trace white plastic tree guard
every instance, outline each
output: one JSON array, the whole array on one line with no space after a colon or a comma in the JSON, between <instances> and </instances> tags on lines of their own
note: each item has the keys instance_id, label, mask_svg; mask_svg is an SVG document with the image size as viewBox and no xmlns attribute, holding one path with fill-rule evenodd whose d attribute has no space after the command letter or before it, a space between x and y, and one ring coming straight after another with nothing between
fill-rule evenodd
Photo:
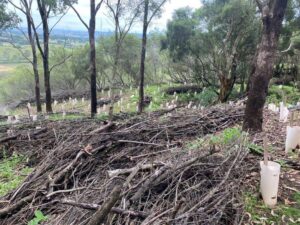
<instances>
[{"instance_id":1,"label":"white plastic tree guard","mask_svg":"<svg viewBox=\"0 0 300 225\"><path fill-rule=\"evenodd\" d=\"M280 116L279 120L282 122L287 122L288 118L289 112L288 108L285 106L283 102L281 102L280 105Z\"/></svg>"},{"instance_id":2,"label":"white plastic tree guard","mask_svg":"<svg viewBox=\"0 0 300 225\"><path fill-rule=\"evenodd\" d=\"M269 105L268 103L268 110L269 110L276 113L280 110L279 109L274 103L270 103Z\"/></svg>"},{"instance_id":3,"label":"white plastic tree guard","mask_svg":"<svg viewBox=\"0 0 300 225\"><path fill-rule=\"evenodd\" d=\"M286 136L285 149L285 153L287 154L290 150L294 149L298 146L300 146L300 127L298 126L287 126Z\"/></svg>"},{"instance_id":4,"label":"white plastic tree guard","mask_svg":"<svg viewBox=\"0 0 300 225\"><path fill-rule=\"evenodd\" d=\"M277 199L279 183L280 169L280 164L270 161L266 164L262 160L260 163L261 172L260 173L261 175L260 190L265 204L270 207L274 207L277 203Z\"/></svg>"}]
</instances>

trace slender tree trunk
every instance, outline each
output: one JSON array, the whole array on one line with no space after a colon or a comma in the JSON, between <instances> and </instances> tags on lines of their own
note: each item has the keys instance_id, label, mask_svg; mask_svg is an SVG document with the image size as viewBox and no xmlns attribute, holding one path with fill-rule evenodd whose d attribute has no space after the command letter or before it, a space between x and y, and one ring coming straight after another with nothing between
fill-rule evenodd
<instances>
[{"instance_id":1,"label":"slender tree trunk","mask_svg":"<svg viewBox=\"0 0 300 225\"><path fill-rule=\"evenodd\" d=\"M32 25L28 5L26 5L26 12L27 28L28 36L31 47L32 53L32 65L34 74L35 82L35 92L36 104L37 112L41 112L42 110L40 98L40 90L39 77L38 66L36 49L35 42L32 32ZM26 0L25 2L27 3Z\"/></svg>"},{"instance_id":2,"label":"slender tree trunk","mask_svg":"<svg viewBox=\"0 0 300 225\"><path fill-rule=\"evenodd\" d=\"M144 11L143 28L142 47L141 53L140 70L140 74L139 93L139 98L138 109L138 113L142 113L143 112L144 102L144 81L145 65L146 49L147 41L147 37L148 19L148 14L149 0L145 0Z\"/></svg>"},{"instance_id":3,"label":"slender tree trunk","mask_svg":"<svg viewBox=\"0 0 300 225\"><path fill-rule=\"evenodd\" d=\"M90 53L90 64L89 68L90 72L90 78L91 84L90 82L91 92L91 117L94 117L97 112L97 102L96 73L96 56L95 37L96 15L95 2L95 1L96 0L90 0L90 14L89 33Z\"/></svg>"},{"instance_id":4,"label":"slender tree trunk","mask_svg":"<svg viewBox=\"0 0 300 225\"><path fill-rule=\"evenodd\" d=\"M43 29L43 57L42 55L43 60L44 76L44 80L46 103L46 112L48 113L52 113L52 101L51 92L50 77L49 58L49 32L48 17L45 2L39 0L38 2L38 6L42 21Z\"/></svg>"},{"instance_id":5,"label":"slender tree trunk","mask_svg":"<svg viewBox=\"0 0 300 225\"><path fill-rule=\"evenodd\" d=\"M287 4L287 0L274 0L276 1L271 1L263 6L259 5L262 15L263 29L262 34L261 41L258 47L256 56L254 66L250 75L248 98L246 106L244 122L243 127L244 130L257 132L262 130L263 118L263 109L266 99L268 91L268 86L273 74L273 66L275 62L276 58L276 54L278 43L279 38L285 11Z\"/></svg>"},{"instance_id":6,"label":"slender tree trunk","mask_svg":"<svg viewBox=\"0 0 300 225\"><path fill-rule=\"evenodd\" d=\"M119 15L117 14L114 19L115 21L115 53L113 71L112 81L111 96L111 103L109 109L109 120L111 120L113 119L113 115L115 100L115 95L116 81L118 66L119 62L120 48L120 44L118 31L119 23Z\"/></svg>"}]
</instances>

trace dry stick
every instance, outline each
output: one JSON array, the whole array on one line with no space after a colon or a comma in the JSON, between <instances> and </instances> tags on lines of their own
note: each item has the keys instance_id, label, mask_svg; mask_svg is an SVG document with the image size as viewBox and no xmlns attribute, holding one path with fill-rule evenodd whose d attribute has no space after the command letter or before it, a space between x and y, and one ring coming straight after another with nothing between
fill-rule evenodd
<instances>
[{"instance_id":1,"label":"dry stick","mask_svg":"<svg viewBox=\"0 0 300 225\"><path fill-rule=\"evenodd\" d=\"M168 209L163 212L152 218L151 219L152 215L151 215L144 220L141 225L146 225L150 224L154 222L161 217L170 212L173 210L173 206L172 208Z\"/></svg>"},{"instance_id":2,"label":"dry stick","mask_svg":"<svg viewBox=\"0 0 300 225\"><path fill-rule=\"evenodd\" d=\"M6 141L17 139L18 135L15 135L13 136L0 139L0 144L3 143L8 142Z\"/></svg>"},{"instance_id":3,"label":"dry stick","mask_svg":"<svg viewBox=\"0 0 300 225\"><path fill-rule=\"evenodd\" d=\"M144 212L140 211L138 211L126 210L115 207L111 207L111 212L123 215L128 216L138 217L142 219L146 218L146 217L150 215ZM98 210L101 206L101 205L89 203L78 203L74 201L66 199L64 199L59 202L62 204L70 205L72 206L79 207L85 209L94 210Z\"/></svg>"},{"instance_id":4,"label":"dry stick","mask_svg":"<svg viewBox=\"0 0 300 225\"><path fill-rule=\"evenodd\" d=\"M83 155L87 153L86 152L82 150L80 150L73 161L60 172L58 174L55 178L52 179L49 185L48 195L52 193L53 192L53 188L59 180L61 180L65 175L66 174L72 169ZM99 148L98 146L97 150L100 150L106 147L107 146L100 146ZM91 151L92 153L95 152L95 149Z\"/></svg>"},{"instance_id":5,"label":"dry stick","mask_svg":"<svg viewBox=\"0 0 300 225\"><path fill-rule=\"evenodd\" d=\"M151 145L161 147L165 146L164 145L153 143L147 142L143 142L128 140L118 140L118 142L123 143L132 143L136 144Z\"/></svg>"},{"instance_id":6,"label":"dry stick","mask_svg":"<svg viewBox=\"0 0 300 225\"><path fill-rule=\"evenodd\" d=\"M222 187L229 177L229 176L237 161L241 153L241 151L240 149L236 157L232 163L230 167L227 172L226 172L223 180L216 186L199 202L186 212L181 215L175 219L178 219L176 220L186 217L189 213L190 212L198 208L204 203L208 200L218 191L220 187Z\"/></svg>"},{"instance_id":7,"label":"dry stick","mask_svg":"<svg viewBox=\"0 0 300 225\"><path fill-rule=\"evenodd\" d=\"M31 202L35 196L35 194L32 194L20 200L16 203L8 206L6 208L0 209L0 218L1 218L9 214L13 213L13 211L15 211L21 208L21 207L29 202Z\"/></svg>"},{"instance_id":8,"label":"dry stick","mask_svg":"<svg viewBox=\"0 0 300 225\"><path fill-rule=\"evenodd\" d=\"M110 122L104 126L90 132L89 135L94 135L92 134L99 133L105 131L110 128L114 125L114 123Z\"/></svg>"},{"instance_id":9,"label":"dry stick","mask_svg":"<svg viewBox=\"0 0 300 225\"><path fill-rule=\"evenodd\" d=\"M106 219L109 213L113 207L115 203L119 200L121 193L121 185L117 185L113 190L109 199L98 209L89 222L88 225L100 225L105 222Z\"/></svg>"},{"instance_id":10,"label":"dry stick","mask_svg":"<svg viewBox=\"0 0 300 225\"><path fill-rule=\"evenodd\" d=\"M264 165L267 166L268 166L268 153L267 144L268 140L266 136L263 138L264 153Z\"/></svg>"},{"instance_id":11,"label":"dry stick","mask_svg":"<svg viewBox=\"0 0 300 225\"><path fill-rule=\"evenodd\" d=\"M28 118L33 121L33 117L32 119L30 113L30 109L27 105Z\"/></svg>"},{"instance_id":12,"label":"dry stick","mask_svg":"<svg viewBox=\"0 0 300 225\"><path fill-rule=\"evenodd\" d=\"M173 149L169 149L155 152L151 153L145 154L134 156L129 156L128 158L132 161L139 158L147 157L159 154L166 152L172 151L173 150L177 148L171 148Z\"/></svg>"},{"instance_id":13,"label":"dry stick","mask_svg":"<svg viewBox=\"0 0 300 225\"><path fill-rule=\"evenodd\" d=\"M110 178L121 175L133 173L131 172L135 171L138 167L138 170L146 170L151 169L155 167L161 166L164 164L160 163L151 163L153 164L138 165L132 168L124 169L119 169L108 171L107 170L108 175Z\"/></svg>"},{"instance_id":14,"label":"dry stick","mask_svg":"<svg viewBox=\"0 0 300 225\"><path fill-rule=\"evenodd\" d=\"M165 179L166 179L169 174L186 167L192 164L198 160L209 155L211 155L211 153L209 153L203 156L192 158L192 159L185 162L172 169L169 169L171 167L167 165L163 167L157 171L153 174L151 176L148 180L147 179L143 185L142 183L142 185L131 198L130 200L133 202L137 201L142 195L156 183L156 184Z\"/></svg>"},{"instance_id":15,"label":"dry stick","mask_svg":"<svg viewBox=\"0 0 300 225\"><path fill-rule=\"evenodd\" d=\"M9 203L11 203L20 191L21 191L23 187L29 183L30 182L24 182L14 193L12 197L10 198Z\"/></svg>"},{"instance_id":16,"label":"dry stick","mask_svg":"<svg viewBox=\"0 0 300 225\"><path fill-rule=\"evenodd\" d=\"M59 190L51 193L45 196L48 198L49 198L54 195L61 193L66 193L73 192L85 189L87 189L87 187L79 187L81 188L77 188L65 190Z\"/></svg>"}]
</instances>

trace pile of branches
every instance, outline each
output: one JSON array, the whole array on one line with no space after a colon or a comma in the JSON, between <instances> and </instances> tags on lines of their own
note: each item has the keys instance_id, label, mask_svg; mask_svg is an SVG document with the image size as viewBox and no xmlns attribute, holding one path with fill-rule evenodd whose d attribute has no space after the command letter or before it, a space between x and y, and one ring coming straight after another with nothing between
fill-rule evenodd
<instances>
[{"instance_id":1,"label":"pile of branches","mask_svg":"<svg viewBox=\"0 0 300 225\"><path fill-rule=\"evenodd\" d=\"M41 127L46 130L30 139L23 134L30 130L28 126L15 131L15 138L7 140L1 139L0 144L12 148L19 142L23 142L23 147L17 146L22 149L32 146L39 152L39 160L33 172L28 176L20 187L1 198L0 213L0 224L26 224L34 215L34 210L42 210L48 217L48 223L55 224L173 224L231 224L240 222L242 211L238 197L239 187L244 177L244 172L248 169L244 160L247 152L243 147L243 140L239 140L226 148L226 152L217 152L209 147L189 150L183 142L190 140L225 129L240 122L243 116L243 108L221 108L215 107L201 111L181 110L167 115L162 112L133 117L124 121L109 122L105 123L93 120L88 120L73 122L49 122ZM48 138L49 143L32 144L40 137Z\"/></svg>"}]
</instances>

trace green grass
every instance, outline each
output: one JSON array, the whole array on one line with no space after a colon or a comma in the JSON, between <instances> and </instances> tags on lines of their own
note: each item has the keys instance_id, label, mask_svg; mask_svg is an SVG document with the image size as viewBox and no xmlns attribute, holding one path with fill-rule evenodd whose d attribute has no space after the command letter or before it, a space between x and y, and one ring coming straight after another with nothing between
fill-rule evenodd
<instances>
[{"instance_id":1,"label":"green grass","mask_svg":"<svg viewBox=\"0 0 300 225\"><path fill-rule=\"evenodd\" d=\"M272 209L264 205L263 200L256 195L252 193L248 192L249 193L244 193L244 201L245 211L251 215L252 222L259 224L264 224L268 225L275 224L300 224L300 192L295 193L292 197L291 201L296 203L292 205L286 205L282 203L278 203L277 208ZM281 218L285 217L285 221L289 222L283 222Z\"/></svg>"},{"instance_id":2,"label":"green grass","mask_svg":"<svg viewBox=\"0 0 300 225\"><path fill-rule=\"evenodd\" d=\"M280 86L282 87L281 89L279 85L272 85L269 89L267 100L268 103L273 103L278 104L281 102L286 102L287 104L291 104L295 105L296 103L300 101L300 92L297 87L288 86L284 85Z\"/></svg>"},{"instance_id":3,"label":"green grass","mask_svg":"<svg viewBox=\"0 0 300 225\"><path fill-rule=\"evenodd\" d=\"M211 135L210 142L212 144L223 145L227 145L233 142L241 137L242 133L242 131L240 127L231 127L233 128L228 128L224 129L221 133L215 135Z\"/></svg>"},{"instance_id":4,"label":"green grass","mask_svg":"<svg viewBox=\"0 0 300 225\"><path fill-rule=\"evenodd\" d=\"M4 157L2 161L0 161L0 196L2 196L6 194L10 191L16 188L22 183L25 178L32 170L32 169L28 167L24 167L24 164L26 160L26 157L14 154L12 156L8 158Z\"/></svg>"}]
</instances>

